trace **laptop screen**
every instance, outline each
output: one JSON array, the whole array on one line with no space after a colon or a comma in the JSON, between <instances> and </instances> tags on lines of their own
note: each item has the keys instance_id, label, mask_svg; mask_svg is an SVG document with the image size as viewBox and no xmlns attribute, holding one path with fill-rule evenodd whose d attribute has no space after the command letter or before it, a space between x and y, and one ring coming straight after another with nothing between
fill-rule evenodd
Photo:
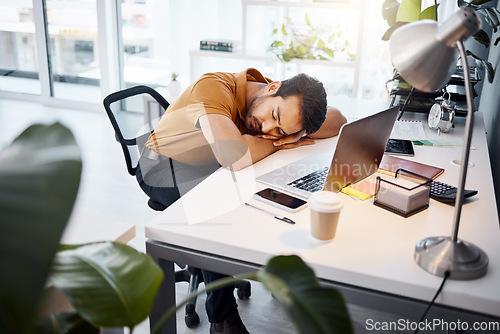
<instances>
[{"instance_id":1,"label":"laptop screen","mask_svg":"<svg viewBox=\"0 0 500 334\"><path fill-rule=\"evenodd\" d=\"M331 164L323 189L336 192L340 191L342 188L358 181L376 172L381 160L399 110L397 106L356 121L342 125L338 141L332 160Z\"/></svg>"}]
</instances>

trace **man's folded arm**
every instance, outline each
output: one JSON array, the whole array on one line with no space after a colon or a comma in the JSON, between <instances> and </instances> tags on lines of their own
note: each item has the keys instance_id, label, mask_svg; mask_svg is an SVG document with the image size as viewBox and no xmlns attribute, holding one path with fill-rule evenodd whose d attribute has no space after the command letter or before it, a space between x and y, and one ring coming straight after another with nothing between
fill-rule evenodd
<instances>
[{"instance_id":1,"label":"man's folded arm","mask_svg":"<svg viewBox=\"0 0 500 334\"><path fill-rule=\"evenodd\" d=\"M235 170L239 170L248 166L264 158L280 149L281 148L273 146L273 141L246 134L242 135L233 121L226 116L217 114L208 114L200 117L199 122L202 131L206 139L211 146L215 156L218 161L223 167Z\"/></svg>"},{"instance_id":2,"label":"man's folded arm","mask_svg":"<svg viewBox=\"0 0 500 334\"><path fill-rule=\"evenodd\" d=\"M328 107L327 113L325 121L318 131L312 134L308 134L305 138L296 137L295 139L293 135L278 140L245 134L241 134L234 122L226 116L218 114L207 114L200 117L199 122L202 131L206 139L211 146L215 156L219 163L224 167L229 169L238 170L250 166L280 149L287 148L285 149L314 144L314 138L328 138L337 135L342 125L346 123L346 119L338 109L332 107Z\"/></svg>"},{"instance_id":3,"label":"man's folded arm","mask_svg":"<svg viewBox=\"0 0 500 334\"><path fill-rule=\"evenodd\" d=\"M319 130L312 134L308 134L309 137L320 139L321 138L328 138L336 136L339 132L342 125L347 122L346 118L337 108L328 106L327 109L326 118Z\"/></svg>"}]
</instances>

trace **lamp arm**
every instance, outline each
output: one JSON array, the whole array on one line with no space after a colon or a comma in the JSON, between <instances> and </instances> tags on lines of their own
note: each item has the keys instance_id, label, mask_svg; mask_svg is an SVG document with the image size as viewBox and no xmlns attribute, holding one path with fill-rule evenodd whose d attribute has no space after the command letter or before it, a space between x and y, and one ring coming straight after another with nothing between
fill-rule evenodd
<instances>
[{"instance_id":1,"label":"lamp arm","mask_svg":"<svg viewBox=\"0 0 500 334\"><path fill-rule=\"evenodd\" d=\"M453 242L457 242L458 236L459 225L463 202L464 202L464 192L467 173L468 163L471 144L474 117L472 87L470 78L469 67L463 41L459 40L456 44L460 55L463 68L467 107L467 114L465 126L465 139L463 148L460 172L459 177L459 183L457 189L457 195L455 203L455 208L451 240Z\"/></svg>"}]
</instances>

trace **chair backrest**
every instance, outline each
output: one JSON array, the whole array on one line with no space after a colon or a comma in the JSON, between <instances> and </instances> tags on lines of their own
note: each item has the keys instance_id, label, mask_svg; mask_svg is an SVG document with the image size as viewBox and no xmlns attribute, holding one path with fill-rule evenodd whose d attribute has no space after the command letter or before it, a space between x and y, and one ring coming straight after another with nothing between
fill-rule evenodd
<instances>
[{"instance_id":1,"label":"chair backrest","mask_svg":"<svg viewBox=\"0 0 500 334\"><path fill-rule=\"evenodd\" d=\"M154 129L161 116L170 104L155 90L150 87L141 85L126 89L110 94L103 100L103 104L115 132L115 138L120 143L125 158L127 169L130 175L136 175L138 160L142 146ZM152 110L152 108L157 108L157 110Z\"/></svg>"}]
</instances>

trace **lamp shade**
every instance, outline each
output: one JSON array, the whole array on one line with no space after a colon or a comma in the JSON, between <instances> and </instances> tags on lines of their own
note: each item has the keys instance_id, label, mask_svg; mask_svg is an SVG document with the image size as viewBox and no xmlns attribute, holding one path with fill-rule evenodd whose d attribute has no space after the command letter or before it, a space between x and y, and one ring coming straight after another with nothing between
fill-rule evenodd
<instances>
[{"instance_id":1,"label":"lamp shade","mask_svg":"<svg viewBox=\"0 0 500 334\"><path fill-rule=\"evenodd\" d=\"M476 13L468 8L462 8L440 25L434 20L420 20L405 25L394 31L390 39L390 50L393 64L405 81L417 89L426 92L433 92L445 86L456 68L457 59L456 42L464 39L478 31L480 27L480 21Z\"/></svg>"}]
</instances>

